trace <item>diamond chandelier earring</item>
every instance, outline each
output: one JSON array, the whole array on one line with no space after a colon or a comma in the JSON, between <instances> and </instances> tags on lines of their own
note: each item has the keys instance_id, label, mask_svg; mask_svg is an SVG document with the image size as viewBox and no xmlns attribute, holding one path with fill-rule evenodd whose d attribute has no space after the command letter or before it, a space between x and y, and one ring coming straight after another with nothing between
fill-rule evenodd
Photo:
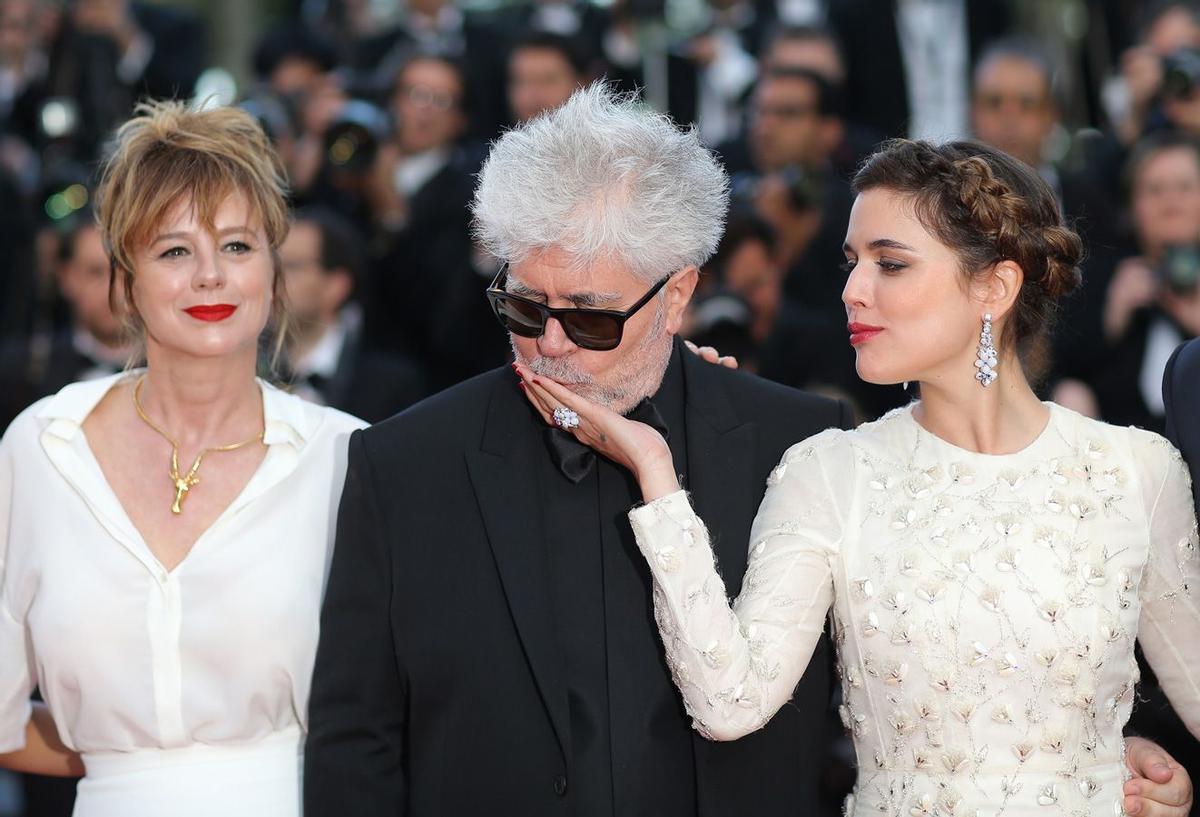
<instances>
[{"instance_id":1,"label":"diamond chandelier earring","mask_svg":"<svg viewBox=\"0 0 1200 817\"><path fill-rule=\"evenodd\" d=\"M982 386L987 387L999 377L995 369L998 362L996 350L993 344L992 331L992 315L988 313L983 316L983 324L978 347L977 358L974 364L976 368L975 378Z\"/></svg>"}]
</instances>

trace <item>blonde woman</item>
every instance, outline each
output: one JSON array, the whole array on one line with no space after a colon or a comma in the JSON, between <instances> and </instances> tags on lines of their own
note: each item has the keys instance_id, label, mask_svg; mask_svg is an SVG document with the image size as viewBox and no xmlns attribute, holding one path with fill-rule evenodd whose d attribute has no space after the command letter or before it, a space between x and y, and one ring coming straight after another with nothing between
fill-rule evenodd
<instances>
[{"instance_id":1,"label":"blonde woman","mask_svg":"<svg viewBox=\"0 0 1200 817\"><path fill-rule=\"evenodd\" d=\"M363 423L336 411L307 404L256 379L256 356L266 327L285 323L278 249L287 231L284 177L278 159L260 128L245 113L228 108L200 111L166 103L145 106L119 131L99 188L98 218L113 265L112 287L129 303L128 320L143 348L147 367L98 381L74 384L26 409L0 441L0 753L0 765L40 773L86 772L77 792L76 817L187 815L290 817L299 814L299 762L322 589L348 434ZM46 699L45 709L28 703L35 684Z\"/></svg>"}]
</instances>

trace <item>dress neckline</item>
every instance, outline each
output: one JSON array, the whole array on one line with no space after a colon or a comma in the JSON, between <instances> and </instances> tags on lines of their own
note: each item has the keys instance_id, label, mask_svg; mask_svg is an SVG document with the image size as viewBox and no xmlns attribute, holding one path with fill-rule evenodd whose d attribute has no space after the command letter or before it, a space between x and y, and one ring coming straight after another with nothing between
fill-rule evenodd
<instances>
[{"instance_id":1,"label":"dress neckline","mask_svg":"<svg viewBox=\"0 0 1200 817\"><path fill-rule=\"evenodd\" d=\"M902 410L908 422L916 429L916 434L919 441L928 441L935 448L957 458L968 458L983 462L994 463L1004 463L1025 458L1039 450L1052 436L1059 407L1051 401L1041 401L1048 410L1046 423L1037 436L1025 446L1017 451L1000 454L991 454L969 450L948 441L925 428L914 416L914 410L920 401L915 401Z\"/></svg>"}]
</instances>

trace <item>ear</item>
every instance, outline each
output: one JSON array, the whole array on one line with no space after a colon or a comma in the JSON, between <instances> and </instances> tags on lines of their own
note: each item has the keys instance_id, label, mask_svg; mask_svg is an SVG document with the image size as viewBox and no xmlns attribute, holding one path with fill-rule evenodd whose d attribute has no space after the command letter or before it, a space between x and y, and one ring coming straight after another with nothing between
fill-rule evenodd
<instances>
[{"instance_id":1,"label":"ear","mask_svg":"<svg viewBox=\"0 0 1200 817\"><path fill-rule=\"evenodd\" d=\"M74 260L59 262L55 265L54 274L56 284L60 292L65 298L70 299L73 297L75 289L75 283L77 276L73 275L73 268Z\"/></svg>"},{"instance_id":2,"label":"ear","mask_svg":"<svg viewBox=\"0 0 1200 817\"><path fill-rule=\"evenodd\" d=\"M339 268L326 273L324 299L326 308L331 312L335 313L348 301L353 289L353 278L347 270Z\"/></svg>"},{"instance_id":3,"label":"ear","mask_svg":"<svg viewBox=\"0 0 1200 817\"><path fill-rule=\"evenodd\" d=\"M823 120L820 131L825 155L830 155L835 152L839 145L844 141L845 127L843 120L836 116L829 116Z\"/></svg>"},{"instance_id":4,"label":"ear","mask_svg":"<svg viewBox=\"0 0 1200 817\"><path fill-rule=\"evenodd\" d=\"M689 266L671 277L664 289L667 314L667 332L673 335L679 332L689 303L698 283L698 269L694 266Z\"/></svg>"},{"instance_id":5,"label":"ear","mask_svg":"<svg viewBox=\"0 0 1200 817\"><path fill-rule=\"evenodd\" d=\"M1007 316L1019 296L1024 279L1023 269L1016 262L1009 260L999 261L993 268L992 273L985 281L978 282L977 297L984 311L991 314L994 320L1000 321Z\"/></svg>"}]
</instances>

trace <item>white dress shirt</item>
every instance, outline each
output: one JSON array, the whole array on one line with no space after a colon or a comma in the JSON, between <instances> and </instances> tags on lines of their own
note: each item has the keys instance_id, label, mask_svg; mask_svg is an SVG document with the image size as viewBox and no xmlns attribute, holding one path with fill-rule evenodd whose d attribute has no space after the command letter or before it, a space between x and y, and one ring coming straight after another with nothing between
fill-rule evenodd
<instances>
[{"instance_id":1,"label":"white dress shirt","mask_svg":"<svg viewBox=\"0 0 1200 817\"><path fill-rule=\"evenodd\" d=\"M896 21L908 92L910 112L909 138L940 142L964 137L968 132L970 55L966 0L900 0L896 7Z\"/></svg>"},{"instance_id":2,"label":"white dress shirt","mask_svg":"<svg viewBox=\"0 0 1200 817\"><path fill-rule=\"evenodd\" d=\"M157 561L107 483L81 426L103 396L128 373L71 385L31 406L14 421L0 443L0 753L22 748L32 689L39 685L65 745L88 756L190 747L247 745L305 727L310 678L318 636L319 611L343 479L349 433L365 424L339 411L313 405L261 382L267 455L242 492L199 538L183 562L169 572Z\"/></svg>"}]
</instances>

